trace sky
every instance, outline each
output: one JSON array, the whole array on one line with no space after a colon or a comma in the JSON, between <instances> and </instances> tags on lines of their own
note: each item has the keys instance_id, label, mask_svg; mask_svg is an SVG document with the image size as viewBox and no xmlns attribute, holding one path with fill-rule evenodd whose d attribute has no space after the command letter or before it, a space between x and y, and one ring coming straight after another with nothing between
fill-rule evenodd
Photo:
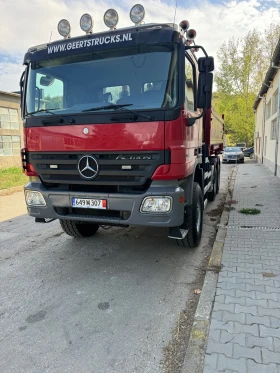
<instances>
[{"instance_id":1,"label":"sky","mask_svg":"<svg viewBox=\"0 0 280 373\"><path fill-rule=\"evenodd\" d=\"M91 14L94 20L94 32L99 32L107 29L103 22L103 16L105 11L110 8L115 8L118 12L120 20L117 28L132 26L129 16L129 11L134 2L123 0L114 1L110 0L59 0L0 0L0 91L10 92L19 90L19 81L23 68L22 63L24 55L28 48L51 41L60 40L61 36L57 33L57 25L60 19L67 18L72 26L71 36L78 36L83 34L79 26L79 21L82 14L87 13ZM272 22L280 22L280 0L150 0L135 0L135 2L144 5L146 13L145 23L156 22L173 22L176 2L177 1L177 8L175 22L179 23L182 19L187 19L190 23L190 27L196 29L197 33L196 43L204 46L209 55L216 57L219 47L232 36L241 37L254 28L258 28L261 33Z\"/></svg>"}]
</instances>

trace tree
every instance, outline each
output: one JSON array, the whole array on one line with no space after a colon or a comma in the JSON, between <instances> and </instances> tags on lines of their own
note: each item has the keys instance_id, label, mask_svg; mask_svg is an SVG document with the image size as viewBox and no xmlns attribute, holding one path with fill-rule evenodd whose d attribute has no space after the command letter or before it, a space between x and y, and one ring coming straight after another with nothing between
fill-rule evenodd
<instances>
[{"instance_id":1,"label":"tree","mask_svg":"<svg viewBox=\"0 0 280 373\"><path fill-rule=\"evenodd\" d=\"M213 103L217 111L221 114L225 114L225 130L230 133L233 140L237 142L246 142L247 146L253 143L254 127L255 118L252 108L257 94L263 81L276 45L280 37L280 24L271 24L269 28L262 34L256 29L249 32L242 38L237 38L233 37L222 44L218 52L218 58L220 66L216 74L215 80L217 87L217 91L213 97Z\"/></svg>"}]
</instances>

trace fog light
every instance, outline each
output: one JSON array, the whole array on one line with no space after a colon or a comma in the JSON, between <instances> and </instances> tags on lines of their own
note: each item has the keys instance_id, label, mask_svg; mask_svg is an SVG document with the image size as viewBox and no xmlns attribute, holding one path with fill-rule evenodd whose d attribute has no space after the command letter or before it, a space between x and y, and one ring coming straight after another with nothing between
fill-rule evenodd
<instances>
[{"instance_id":1,"label":"fog light","mask_svg":"<svg viewBox=\"0 0 280 373\"><path fill-rule=\"evenodd\" d=\"M45 200L43 196L40 192L30 190L26 190L25 193L26 204L29 206L46 206L46 204Z\"/></svg>"},{"instance_id":2,"label":"fog light","mask_svg":"<svg viewBox=\"0 0 280 373\"><path fill-rule=\"evenodd\" d=\"M148 212L155 213L162 213L162 212L166 213L171 211L172 207L172 197L164 197L156 196L154 197L147 197L143 200L140 211L143 213L150 213Z\"/></svg>"}]
</instances>

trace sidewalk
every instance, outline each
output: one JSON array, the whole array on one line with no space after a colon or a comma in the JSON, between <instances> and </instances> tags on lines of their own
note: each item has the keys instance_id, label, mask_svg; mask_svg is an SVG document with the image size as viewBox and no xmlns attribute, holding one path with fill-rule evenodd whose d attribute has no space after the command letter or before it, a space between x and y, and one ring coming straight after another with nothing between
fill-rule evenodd
<instances>
[{"instance_id":1,"label":"sidewalk","mask_svg":"<svg viewBox=\"0 0 280 373\"><path fill-rule=\"evenodd\" d=\"M280 373L280 179L275 176L263 166L255 163L248 163L243 165L239 164L234 189L230 215L227 230L227 234L224 246L222 263L223 267L219 275L204 365L204 373ZM259 215L244 215L238 211L243 208L256 208L262 211Z\"/></svg>"}]
</instances>

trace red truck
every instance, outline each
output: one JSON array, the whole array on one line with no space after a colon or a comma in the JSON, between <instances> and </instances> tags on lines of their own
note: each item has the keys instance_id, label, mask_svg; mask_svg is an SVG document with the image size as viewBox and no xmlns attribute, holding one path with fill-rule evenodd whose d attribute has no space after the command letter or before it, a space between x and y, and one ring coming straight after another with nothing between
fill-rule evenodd
<instances>
[{"instance_id":1,"label":"red truck","mask_svg":"<svg viewBox=\"0 0 280 373\"><path fill-rule=\"evenodd\" d=\"M20 81L22 101L21 105L24 128L24 148L21 153L24 172L29 178L29 183L24 187L28 213L38 222L48 222L58 218L64 232L73 237L88 237L94 235L99 227L136 225L168 228L168 237L175 239L179 245L193 247L197 246L201 240L204 209L208 201L213 201L219 190L220 176L220 160L218 154L223 150L223 121L211 108L214 61L202 47L194 44L195 31L189 29L188 21L182 21L179 26L172 24L143 24L144 8L137 4L131 11L132 28L116 29L118 18L117 12L111 9L104 14L104 22L110 28L107 32L92 33L93 21L87 13L82 17L80 23L85 35L78 37L70 37L70 24L65 20L60 21L58 29L65 39L30 48L24 58L25 71ZM202 50L205 57L196 58L197 50Z\"/></svg>"}]
</instances>

